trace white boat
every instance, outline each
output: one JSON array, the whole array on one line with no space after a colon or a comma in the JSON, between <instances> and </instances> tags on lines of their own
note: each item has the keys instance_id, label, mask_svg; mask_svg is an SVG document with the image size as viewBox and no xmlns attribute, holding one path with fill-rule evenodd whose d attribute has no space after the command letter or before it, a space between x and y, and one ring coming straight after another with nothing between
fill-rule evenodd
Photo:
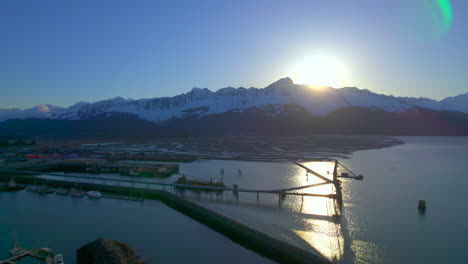
<instances>
[{"instance_id":1,"label":"white boat","mask_svg":"<svg viewBox=\"0 0 468 264\"><path fill-rule=\"evenodd\" d=\"M59 255L55 255L54 260L54 264L64 264L63 255L61 254L57 254Z\"/></svg>"},{"instance_id":2,"label":"white boat","mask_svg":"<svg viewBox=\"0 0 468 264\"><path fill-rule=\"evenodd\" d=\"M65 189L64 189L58 188L60 189L56 189L55 192L56 194L63 195L67 195L71 192L69 190Z\"/></svg>"},{"instance_id":3,"label":"white boat","mask_svg":"<svg viewBox=\"0 0 468 264\"><path fill-rule=\"evenodd\" d=\"M39 187L34 185L30 185L26 187L26 190L29 191L38 191L39 188L37 188Z\"/></svg>"},{"instance_id":4,"label":"white boat","mask_svg":"<svg viewBox=\"0 0 468 264\"><path fill-rule=\"evenodd\" d=\"M12 181L11 179L7 186L7 190L9 191L13 191L22 190L26 188L18 184L12 179Z\"/></svg>"},{"instance_id":5,"label":"white boat","mask_svg":"<svg viewBox=\"0 0 468 264\"><path fill-rule=\"evenodd\" d=\"M98 199L102 197L101 193L97 191L88 191L86 194L89 196L87 197L94 198Z\"/></svg>"},{"instance_id":6,"label":"white boat","mask_svg":"<svg viewBox=\"0 0 468 264\"><path fill-rule=\"evenodd\" d=\"M43 185L38 189L38 193L42 194L46 194L53 193L54 191L54 190L45 185Z\"/></svg>"},{"instance_id":7,"label":"white boat","mask_svg":"<svg viewBox=\"0 0 468 264\"><path fill-rule=\"evenodd\" d=\"M129 174L131 176L139 176L140 174L140 172L136 171L130 171Z\"/></svg>"}]
</instances>

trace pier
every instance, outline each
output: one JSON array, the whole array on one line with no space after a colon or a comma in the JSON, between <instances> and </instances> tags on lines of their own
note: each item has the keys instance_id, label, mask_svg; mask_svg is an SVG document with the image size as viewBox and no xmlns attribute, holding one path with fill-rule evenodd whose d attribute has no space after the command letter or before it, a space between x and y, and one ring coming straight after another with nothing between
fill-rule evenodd
<instances>
[{"instance_id":1,"label":"pier","mask_svg":"<svg viewBox=\"0 0 468 264\"><path fill-rule=\"evenodd\" d=\"M123 198L112 194L118 193L119 187L130 187L139 197L143 197L142 193L154 190L166 190L170 189L175 192L176 189L181 190L203 191L222 192L230 192L237 201L241 193L256 193L257 203L260 201L260 194L273 194L278 195L278 204L281 205L281 202L288 196L313 197L320 197L332 199L336 201L337 209L341 208L343 202L340 178L352 178L360 180L361 178L353 173L336 160L328 160L320 159L320 161L334 161L333 175L332 180L326 177L297 162L292 162L296 165L302 168L307 172L321 180L322 182L294 187L275 189L254 189L240 188L236 185L229 187L223 187L201 186L170 183L161 183L145 181L113 179L86 176L79 176L57 173L53 173L24 170L20 170L0 169L0 180L2 176L6 180L16 176L16 180L24 184L30 184L51 185L72 188L79 184L81 188L89 190L105 190L110 193L102 197L115 198ZM331 183L334 187L334 193L324 194L308 192L304 192L304 190L319 186L327 185ZM354 175L356 177L338 175L338 166L340 166ZM53 177L56 179L33 176L41 174ZM140 200L131 197L125 197L122 199L129 199Z\"/></svg>"},{"instance_id":2,"label":"pier","mask_svg":"<svg viewBox=\"0 0 468 264\"><path fill-rule=\"evenodd\" d=\"M19 247L14 247L10 252L12 256L12 257L9 258L5 260L0 260L0 264L15 264L20 262L22 258L31 257L40 260L44 261L44 263L51 264L53 264L55 258L54 254L52 250L47 248L39 248L31 250L26 249Z\"/></svg>"},{"instance_id":3,"label":"pier","mask_svg":"<svg viewBox=\"0 0 468 264\"><path fill-rule=\"evenodd\" d=\"M337 194L324 194L304 193L294 192L301 190L332 183L334 181L327 180L326 182L301 186L289 188L275 189L252 189L236 188L220 187L200 186L179 184L167 183L159 183L143 181L135 181L115 179L109 179L86 176L76 176L57 173L43 173L35 171L13 170L0 169L0 172L16 175L16 181L19 182L28 184L55 185L73 187L71 184L78 184L83 187L88 185L87 189L99 188L115 186L113 187L126 186L131 187L140 192L155 189L176 188L199 191L215 191L220 192L227 191L232 192L235 197L238 197L239 193L257 193L257 198L261 194L276 194L280 195L284 198L289 195L300 196L323 197L333 199L337 199ZM27 175L37 175L40 174L57 177L63 180L49 179L38 177L24 176ZM99 182L103 184L93 184L93 182Z\"/></svg>"}]
</instances>

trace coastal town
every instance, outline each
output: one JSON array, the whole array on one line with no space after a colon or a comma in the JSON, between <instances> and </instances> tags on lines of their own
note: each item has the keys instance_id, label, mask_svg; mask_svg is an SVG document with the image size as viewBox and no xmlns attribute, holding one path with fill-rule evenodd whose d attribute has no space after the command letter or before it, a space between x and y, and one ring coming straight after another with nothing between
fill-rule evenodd
<instances>
[{"instance_id":1,"label":"coastal town","mask_svg":"<svg viewBox=\"0 0 468 264\"><path fill-rule=\"evenodd\" d=\"M21 144L12 143L8 146L0 147L0 168L14 170L29 170L47 172L56 172L87 173L91 174L110 173L115 173L125 176L152 177L158 177L162 178L167 177L179 172L179 166L176 164L167 164L156 163L157 161L166 162L191 162L195 158L186 156L158 156L151 153L147 153L139 151L103 151L98 149L99 144L93 145L80 144L82 145L62 144L58 145L43 143L38 143L32 140L21 140Z\"/></svg>"}]
</instances>

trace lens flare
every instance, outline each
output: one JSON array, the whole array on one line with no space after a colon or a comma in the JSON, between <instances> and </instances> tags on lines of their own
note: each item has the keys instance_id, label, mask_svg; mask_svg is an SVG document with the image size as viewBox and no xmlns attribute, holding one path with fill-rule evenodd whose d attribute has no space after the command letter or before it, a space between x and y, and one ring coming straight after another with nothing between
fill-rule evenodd
<instances>
[{"instance_id":1,"label":"lens flare","mask_svg":"<svg viewBox=\"0 0 468 264\"><path fill-rule=\"evenodd\" d=\"M435 38L439 38L446 34L450 29L452 25L453 21L453 13L452 6L449 0L422 0L425 7L427 14L429 14L431 18L434 30L435 30Z\"/></svg>"},{"instance_id":2,"label":"lens flare","mask_svg":"<svg viewBox=\"0 0 468 264\"><path fill-rule=\"evenodd\" d=\"M405 21L403 29L412 35L420 37L424 40L435 40L440 39L446 35L450 30L454 21L453 7L450 0L415 0L413 1L402 1L400 2L403 13L407 17L401 21Z\"/></svg>"},{"instance_id":3,"label":"lens flare","mask_svg":"<svg viewBox=\"0 0 468 264\"><path fill-rule=\"evenodd\" d=\"M447 32L450 28L452 24L453 20L453 15L452 8L451 4L449 0L437 0L437 3L442 13L443 19L444 28L444 32Z\"/></svg>"}]
</instances>

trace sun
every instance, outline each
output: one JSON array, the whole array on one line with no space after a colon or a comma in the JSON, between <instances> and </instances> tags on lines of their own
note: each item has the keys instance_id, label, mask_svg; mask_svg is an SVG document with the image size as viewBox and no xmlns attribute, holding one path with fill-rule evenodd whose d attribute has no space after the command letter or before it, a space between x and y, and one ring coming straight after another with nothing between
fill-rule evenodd
<instances>
[{"instance_id":1,"label":"sun","mask_svg":"<svg viewBox=\"0 0 468 264\"><path fill-rule=\"evenodd\" d=\"M302 60L294 66L291 75L296 83L318 87L325 87L329 86L334 87L342 87L348 85L348 75L344 64L334 56L328 53L318 53Z\"/></svg>"}]
</instances>

